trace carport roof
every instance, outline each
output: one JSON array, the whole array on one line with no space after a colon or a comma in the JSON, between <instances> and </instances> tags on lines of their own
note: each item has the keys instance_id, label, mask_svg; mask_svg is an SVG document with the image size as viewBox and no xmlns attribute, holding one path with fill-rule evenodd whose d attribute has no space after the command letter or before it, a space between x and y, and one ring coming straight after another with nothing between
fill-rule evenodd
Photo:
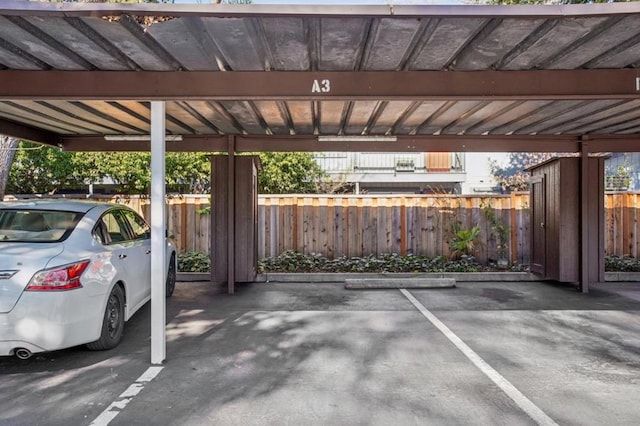
<instances>
[{"instance_id":1,"label":"carport roof","mask_svg":"<svg viewBox=\"0 0 640 426\"><path fill-rule=\"evenodd\" d=\"M5 1L0 6L0 133L77 150L148 150L148 142L120 136L149 134L151 100L167 100L167 130L183 140L166 143L168 150L207 151L227 150L227 135L236 135L236 150L367 151L579 151L579 142L589 140L591 151L640 151L640 3L545 6L380 6L100 4ZM388 139L369 140L323 139L318 136L396 136L396 143ZM107 134L122 140L105 140Z\"/></svg>"}]
</instances>

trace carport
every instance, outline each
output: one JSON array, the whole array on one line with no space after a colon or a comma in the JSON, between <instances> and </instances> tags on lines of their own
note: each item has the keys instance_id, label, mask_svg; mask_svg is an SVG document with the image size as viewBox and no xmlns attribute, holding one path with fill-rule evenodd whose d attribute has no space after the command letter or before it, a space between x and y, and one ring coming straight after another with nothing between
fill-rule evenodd
<instances>
[{"instance_id":1,"label":"carport","mask_svg":"<svg viewBox=\"0 0 640 426\"><path fill-rule=\"evenodd\" d=\"M7 1L0 6L0 133L75 151L152 151L152 283L152 327L151 362L161 364L165 357L165 299L163 294L164 182L164 151L227 151L229 176L233 175L235 153L262 151L473 152L572 152L584 159L608 152L640 151L640 3L557 6L321 6L96 4L60 4ZM586 206L602 195L585 184L589 170L587 161L581 161L580 290L589 291L590 269L602 248L597 232L587 227ZM234 280L234 242L228 239L228 279L231 287ZM228 204L228 230L233 233L234 204ZM230 195L234 190L233 178L228 180Z\"/></svg>"}]
</instances>

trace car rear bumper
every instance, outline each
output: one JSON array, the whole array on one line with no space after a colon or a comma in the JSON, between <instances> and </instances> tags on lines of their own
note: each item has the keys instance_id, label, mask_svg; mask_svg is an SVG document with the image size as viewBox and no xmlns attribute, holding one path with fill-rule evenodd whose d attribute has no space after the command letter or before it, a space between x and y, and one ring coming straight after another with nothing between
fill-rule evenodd
<instances>
[{"instance_id":1,"label":"car rear bumper","mask_svg":"<svg viewBox=\"0 0 640 426\"><path fill-rule=\"evenodd\" d=\"M25 292L11 312L0 314L0 356L8 356L13 355L16 348L25 348L34 353L62 349L94 341L99 338L104 310L103 303L104 297L83 297L80 290L73 290L68 292L50 293Z\"/></svg>"}]
</instances>

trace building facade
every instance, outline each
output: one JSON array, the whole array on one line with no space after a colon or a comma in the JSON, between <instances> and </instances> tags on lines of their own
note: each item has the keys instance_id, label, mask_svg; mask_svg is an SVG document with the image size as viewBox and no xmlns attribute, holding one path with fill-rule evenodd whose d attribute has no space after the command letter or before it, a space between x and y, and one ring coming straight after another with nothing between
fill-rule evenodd
<instances>
[{"instance_id":1,"label":"building facade","mask_svg":"<svg viewBox=\"0 0 640 426\"><path fill-rule=\"evenodd\" d=\"M352 184L356 193L421 193L425 194L436 193L473 194L497 192L496 184L490 171L490 156L486 153L436 152L420 153L407 153L332 152L314 154L315 159L325 172L337 183Z\"/></svg>"},{"instance_id":2,"label":"building facade","mask_svg":"<svg viewBox=\"0 0 640 426\"><path fill-rule=\"evenodd\" d=\"M613 153L610 157L605 160L605 190L614 191L640 191L640 153Z\"/></svg>"}]
</instances>

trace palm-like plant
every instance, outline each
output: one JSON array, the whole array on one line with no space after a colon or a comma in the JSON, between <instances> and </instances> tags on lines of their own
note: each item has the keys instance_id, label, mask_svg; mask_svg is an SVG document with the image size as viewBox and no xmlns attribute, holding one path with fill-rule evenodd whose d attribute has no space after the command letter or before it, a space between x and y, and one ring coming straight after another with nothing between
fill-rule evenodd
<instances>
[{"instance_id":1,"label":"palm-like plant","mask_svg":"<svg viewBox=\"0 0 640 426\"><path fill-rule=\"evenodd\" d=\"M455 260L459 259L463 256L474 256L480 232L480 227L476 225L469 229L461 229L457 224L453 230L453 237L450 242L451 255L451 259Z\"/></svg>"}]
</instances>

